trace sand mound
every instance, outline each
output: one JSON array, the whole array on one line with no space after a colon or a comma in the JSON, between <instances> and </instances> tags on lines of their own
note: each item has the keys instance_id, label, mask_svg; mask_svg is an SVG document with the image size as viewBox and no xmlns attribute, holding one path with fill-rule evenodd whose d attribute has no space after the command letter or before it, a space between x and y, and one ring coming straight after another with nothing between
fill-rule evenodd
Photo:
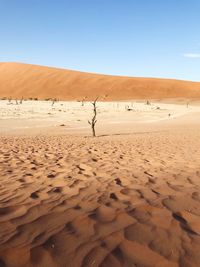
<instances>
[{"instance_id":1,"label":"sand mound","mask_svg":"<svg viewBox=\"0 0 200 267\"><path fill-rule=\"evenodd\" d=\"M108 96L107 100L114 100L141 99L148 98L154 99L163 98L196 98L200 99L200 83L165 79L141 78L122 77L114 76L102 75L73 71L33 65L16 63L0 63L0 97L25 98L37 98L41 99L50 98L57 98L65 100L80 100L84 97L91 99L97 96Z\"/></svg>"}]
</instances>

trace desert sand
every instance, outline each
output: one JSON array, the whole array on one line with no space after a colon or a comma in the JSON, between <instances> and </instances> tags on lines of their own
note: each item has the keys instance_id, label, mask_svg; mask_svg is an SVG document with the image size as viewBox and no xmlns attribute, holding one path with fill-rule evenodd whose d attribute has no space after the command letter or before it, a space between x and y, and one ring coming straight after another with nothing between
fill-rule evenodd
<instances>
[{"instance_id":1,"label":"desert sand","mask_svg":"<svg viewBox=\"0 0 200 267\"><path fill-rule=\"evenodd\" d=\"M22 104L13 100L0 100L0 120L1 122L0 133L11 134L26 133L33 134L40 134L45 133L45 135L53 132L58 135L63 134L83 135L90 136L91 132L87 121L92 119L93 113L93 109L91 102L65 101L23 101ZM189 117L188 122L196 121L196 114L199 114L200 110L199 100L190 102L186 99L181 101L176 99L168 101L150 101L150 105L146 105L146 100L139 100L111 102L97 102L97 114L98 112L96 128L99 136L100 135L123 134L137 132L138 130L143 131L155 128L154 123L161 126L162 130L170 121L170 124L179 124L185 117Z\"/></svg>"},{"instance_id":2,"label":"desert sand","mask_svg":"<svg viewBox=\"0 0 200 267\"><path fill-rule=\"evenodd\" d=\"M0 98L9 97L21 99L22 97L27 98L38 98L42 100L46 98L58 98L64 100L81 100L85 97L90 100L98 96L111 100L143 99L148 98L154 99L181 98L200 99L200 83L194 82L165 79L144 78L122 77L87 73L40 66L27 64L13 63L0 63Z\"/></svg>"},{"instance_id":3,"label":"desert sand","mask_svg":"<svg viewBox=\"0 0 200 267\"><path fill-rule=\"evenodd\" d=\"M150 106L144 101L98 102L97 129L97 138L91 137L91 130L87 120L91 119L92 113L91 103L72 102L28 101L18 104L14 101L0 101L0 170L1 174L0 193L0 266L13 267L119 267L168 267L200 267L200 184L200 106L198 102L187 105L187 100L172 103L152 101Z\"/></svg>"}]
</instances>

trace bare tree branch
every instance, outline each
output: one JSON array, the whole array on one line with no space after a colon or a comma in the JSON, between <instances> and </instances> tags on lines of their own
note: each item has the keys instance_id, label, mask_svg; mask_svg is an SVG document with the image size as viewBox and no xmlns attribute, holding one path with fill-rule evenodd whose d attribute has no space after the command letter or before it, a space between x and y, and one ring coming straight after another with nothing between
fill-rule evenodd
<instances>
[{"instance_id":1,"label":"bare tree branch","mask_svg":"<svg viewBox=\"0 0 200 267\"><path fill-rule=\"evenodd\" d=\"M99 97L97 97L92 103L93 107L93 111L94 115L91 121L89 121L87 122L91 125L93 137L97 136L96 135L95 126L97 122L96 115L97 117L97 110L96 103Z\"/></svg>"}]
</instances>

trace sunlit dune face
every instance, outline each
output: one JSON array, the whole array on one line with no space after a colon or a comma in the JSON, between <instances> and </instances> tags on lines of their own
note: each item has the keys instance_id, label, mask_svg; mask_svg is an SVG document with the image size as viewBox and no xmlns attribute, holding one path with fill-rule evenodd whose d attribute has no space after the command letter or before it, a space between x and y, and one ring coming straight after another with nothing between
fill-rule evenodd
<instances>
[{"instance_id":1,"label":"sunlit dune face","mask_svg":"<svg viewBox=\"0 0 200 267\"><path fill-rule=\"evenodd\" d=\"M51 98L57 98L65 100L72 100L93 99L99 96L106 101L107 100L124 100L136 98L142 99L147 98L200 98L200 83L196 83L183 81L162 79L140 78L121 77L86 73L61 69L52 68L33 65L14 63L0 63L0 98L8 97L21 99L21 97L28 98L36 98L40 99Z\"/></svg>"}]
</instances>

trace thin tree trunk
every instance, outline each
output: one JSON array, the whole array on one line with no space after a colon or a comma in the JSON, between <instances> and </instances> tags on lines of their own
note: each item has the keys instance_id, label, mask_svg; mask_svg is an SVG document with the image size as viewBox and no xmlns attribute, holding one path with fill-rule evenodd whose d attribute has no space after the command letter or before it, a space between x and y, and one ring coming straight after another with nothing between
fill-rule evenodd
<instances>
[{"instance_id":1,"label":"thin tree trunk","mask_svg":"<svg viewBox=\"0 0 200 267\"><path fill-rule=\"evenodd\" d=\"M94 115L91 121L89 121L87 122L91 125L93 137L95 137L96 136L95 125L97 121L96 119L97 113L96 103L98 98L98 96L93 103L92 101Z\"/></svg>"}]
</instances>

